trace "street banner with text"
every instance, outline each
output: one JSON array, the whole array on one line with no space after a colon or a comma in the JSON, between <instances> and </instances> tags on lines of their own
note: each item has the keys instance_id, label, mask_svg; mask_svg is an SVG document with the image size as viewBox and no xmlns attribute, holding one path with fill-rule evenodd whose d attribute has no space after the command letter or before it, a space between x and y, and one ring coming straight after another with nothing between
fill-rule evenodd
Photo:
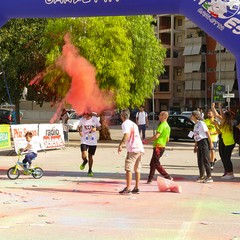
<instances>
[{"instance_id":1,"label":"street banner with text","mask_svg":"<svg viewBox=\"0 0 240 240\"><path fill-rule=\"evenodd\" d=\"M61 148L65 147L64 136L63 132L63 128L62 124L39 124L39 135L40 143L43 149L50 149Z\"/></svg>"},{"instance_id":2,"label":"street banner with text","mask_svg":"<svg viewBox=\"0 0 240 240\"><path fill-rule=\"evenodd\" d=\"M3 125L0 125L0 148L7 148L11 147L10 131L10 125L5 124L1 124Z\"/></svg>"}]
</instances>

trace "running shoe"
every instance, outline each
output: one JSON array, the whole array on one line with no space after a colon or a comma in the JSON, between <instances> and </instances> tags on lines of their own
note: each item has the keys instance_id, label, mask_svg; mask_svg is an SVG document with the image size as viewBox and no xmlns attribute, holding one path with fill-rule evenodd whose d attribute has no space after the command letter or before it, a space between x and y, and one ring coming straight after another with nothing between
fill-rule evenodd
<instances>
[{"instance_id":1,"label":"running shoe","mask_svg":"<svg viewBox=\"0 0 240 240\"><path fill-rule=\"evenodd\" d=\"M230 180L234 178L234 175L232 174L226 174L226 175L221 177L221 179Z\"/></svg>"},{"instance_id":2,"label":"running shoe","mask_svg":"<svg viewBox=\"0 0 240 240\"><path fill-rule=\"evenodd\" d=\"M132 193L130 189L126 189L128 188L126 186L123 190L119 191L119 194L124 194L128 195Z\"/></svg>"},{"instance_id":3,"label":"running shoe","mask_svg":"<svg viewBox=\"0 0 240 240\"><path fill-rule=\"evenodd\" d=\"M89 171L88 174L89 177L93 177L94 175L92 171Z\"/></svg>"},{"instance_id":4,"label":"running shoe","mask_svg":"<svg viewBox=\"0 0 240 240\"><path fill-rule=\"evenodd\" d=\"M139 194L140 192L140 190L139 189L134 187L132 191L130 191L134 194Z\"/></svg>"},{"instance_id":5,"label":"running shoe","mask_svg":"<svg viewBox=\"0 0 240 240\"><path fill-rule=\"evenodd\" d=\"M204 183L212 183L213 181L214 180L210 177L206 177L208 178L205 178Z\"/></svg>"},{"instance_id":6,"label":"running shoe","mask_svg":"<svg viewBox=\"0 0 240 240\"><path fill-rule=\"evenodd\" d=\"M82 164L80 166L80 170L84 170L85 166L86 165L88 161L86 160L84 160Z\"/></svg>"},{"instance_id":7,"label":"running shoe","mask_svg":"<svg viewBox=\"0 0 240 240\"><path fill-rule=\"evenodd\" d=\"M198 177L196 180L196 182L203 183L205 179L203 178L205 177Z\"/></svg>"}]
</instances>

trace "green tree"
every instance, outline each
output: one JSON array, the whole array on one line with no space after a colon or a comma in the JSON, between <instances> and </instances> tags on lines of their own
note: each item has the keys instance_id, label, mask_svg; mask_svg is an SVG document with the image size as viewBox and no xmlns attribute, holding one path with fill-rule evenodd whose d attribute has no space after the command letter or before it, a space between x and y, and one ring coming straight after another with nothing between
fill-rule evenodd
<instances>
[{"instance_id":1,"label":"green tree","mask_svg":"<svg viewBox=\"0 0 240 240\"><path fill-rule=\"evenodd\" d=\"M44 82L54 90L58 100L67 92L71 83L70 78L64 75L54 64L56 58L60 55L63 44L63 37L65 33L70 32L73 43L80 49L80 53L96 67L98 84L101 89L106 89L110 90L114 93L116 105L119 108L138 106L144 102L152 93L153 87L158 84L158 76L164 71L163 62L165 55L165 50L159 43L154 35L154 31L151 25L153 18L149 16L138 16L134 17L109 17L87 18L76 18L48 20L44 40L44 49L48 49L47 60L47 69ZM61 79L61 89L59 86L57 79Z\"/></svg>"},{"instance_id":2,"label":"green tree","mask_svg":"<svg viewBox=\"0 0 240 240\"><path fill-rule=\"evenodd\" d=\"M6 80L8 86L11 99L12 103L16 106L16 112L17 122L19 122L19 102L22 96L23 91L24 87L27 87L29 82L36 74L40 69L44 68L45 64L45 57L40 53L41 47L41 38L45 26L46 20L42 19L13 19L0 29L0 58L4 69ZM0 102L9 102L8 96L7 94L6 85L0 85Z\"/></svg>"}]
</instances>

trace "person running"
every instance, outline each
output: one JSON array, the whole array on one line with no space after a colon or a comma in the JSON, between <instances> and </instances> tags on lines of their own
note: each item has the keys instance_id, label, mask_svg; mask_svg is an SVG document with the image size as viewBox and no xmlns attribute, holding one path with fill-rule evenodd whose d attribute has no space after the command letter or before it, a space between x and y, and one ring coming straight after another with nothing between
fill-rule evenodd
<instances>
[{"instance_id":1,"label":"person running","mask_svg":"<svg viewBox=\"0 0 240 240\"><path fill-rule=\"evenodd\" d=\"M144 111L144 106L141 106L139 112L137 112L136 117L136 123L137 123L140 135L141 135L142 132L142 140L144 140L146 136L146 129L148 126L148 116L147 112Z\"/></svg>"},{"instance_id":2,"label":"person running","mask_svg":"<svg viewBox=\"0 0 240 240\"><path fill-rule=\"evenodd\" d=\"M199 171L199 175L200 175L197 180L197 182L211 183L213 180L211 176L211 168L209 163L210 161L210 149L213 150L213 145L210 134L208 128L206 124L202 119L200 112L196 110L192 112L191 119L195 124L193 129L194 135L195 144L194 149L194 153L197 153L197 159ZM206 171L206 178L204 175Z\"/></svg>"},{"instance_id":3,"label":"person running","mask_svg":"<svg viewBox=\"0 0 240 240\"><path fill-rule=\"evenodd\" d=\"M218 140L218 134L217 130L215 126L215 120L213 112L210 108L207 113L207 118L203 120L206 124L208 128L211 138L214 148L210 152L210 166L212 171L214 168L215 162L217 161L216 156L216 152Z\"/></svg>"},{"instance_id":4,"label":"person running","mask_svg":"<svg viewBox=\"0 0 240 240\"><path fill-rule=\"evenodd\" d=\"M170 127L167 122L168 117L169 115L167 111L162 111L161 113L160 111L159 119L160 123L157 128L156 130L156 134L151 137L151 138L143 140L144 145L145 144L151 141L153 141L153 150L152 157L150 163L150 170L148 178L147 183L152 183L154 177L155 171L156 170L165 178L170 180L174 180L173 179L166 171L163 167L160 162L160 158L161 158L165 150L166 145L169 140L170 136L170 131L171 131Z\"/></svg>"},{"instance_id":5,"label":"person running","mask_svg":"<svg viewBox=\"0 0 240 240\"><path fill-rule=\"evenodd\" d=\"M83 113L83 117L79 120L79 125L78 127L79 133L81 137L81 145L80 145L82 156L83 163L80 166L80 170L84 170L86 164L88 163L89 168L88 171L88 176L94 177L93 176L92 168L93 166L93 157L96 151L97 147L97 136L96 131L99 130L101 125L97 117L92 117L91 113L87 113Z\"/></svg>"},{"instance_id":6,"label":"person running","mask_svg":"<svg viewBox=\"0 0 240 240\"><path fill-rule=\"evenodd\" d=\"M125 159L126 182L126 187L118 193L123 194L129 194L131 193L135 194L140 192L139 187L140 178L141 162L142 156L144 152L143 144L142 143L138 129L137 125L132 121L128 118L130 118L130 111L127 109L123 110L122 109L120 116L123 123L122 122L121 128L122 126L123 137L118 147L118 152L119 154L122 150L123 145L126 145L127 151L127 155ZM134 169L135 175L135 186L132 191L131 189L132 173Z\"/></svg>"}]
</instances>

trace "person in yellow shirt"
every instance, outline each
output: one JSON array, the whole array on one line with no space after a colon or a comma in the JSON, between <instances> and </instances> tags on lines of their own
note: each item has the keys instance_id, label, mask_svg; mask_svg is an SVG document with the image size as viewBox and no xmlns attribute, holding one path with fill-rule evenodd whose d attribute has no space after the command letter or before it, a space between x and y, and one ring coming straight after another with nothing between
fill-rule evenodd
<instances>
[{"instance_id":1,"label":"person in yellow shirt","mask_svg":"<svg viewBox=\"0 0 240 240\"><path fill-rule=\"evenodd\" d=\"M217 162L216 155L216 151L218 140L218 133L214 123L215 119L213 112L210 108L207 113L207 117L204 121L206 124L208 128L210 135L211 139L213 143L214 148L210 150L210 162L211 170L213 170L216 160Z\"/></svg>"}]
</instances>

